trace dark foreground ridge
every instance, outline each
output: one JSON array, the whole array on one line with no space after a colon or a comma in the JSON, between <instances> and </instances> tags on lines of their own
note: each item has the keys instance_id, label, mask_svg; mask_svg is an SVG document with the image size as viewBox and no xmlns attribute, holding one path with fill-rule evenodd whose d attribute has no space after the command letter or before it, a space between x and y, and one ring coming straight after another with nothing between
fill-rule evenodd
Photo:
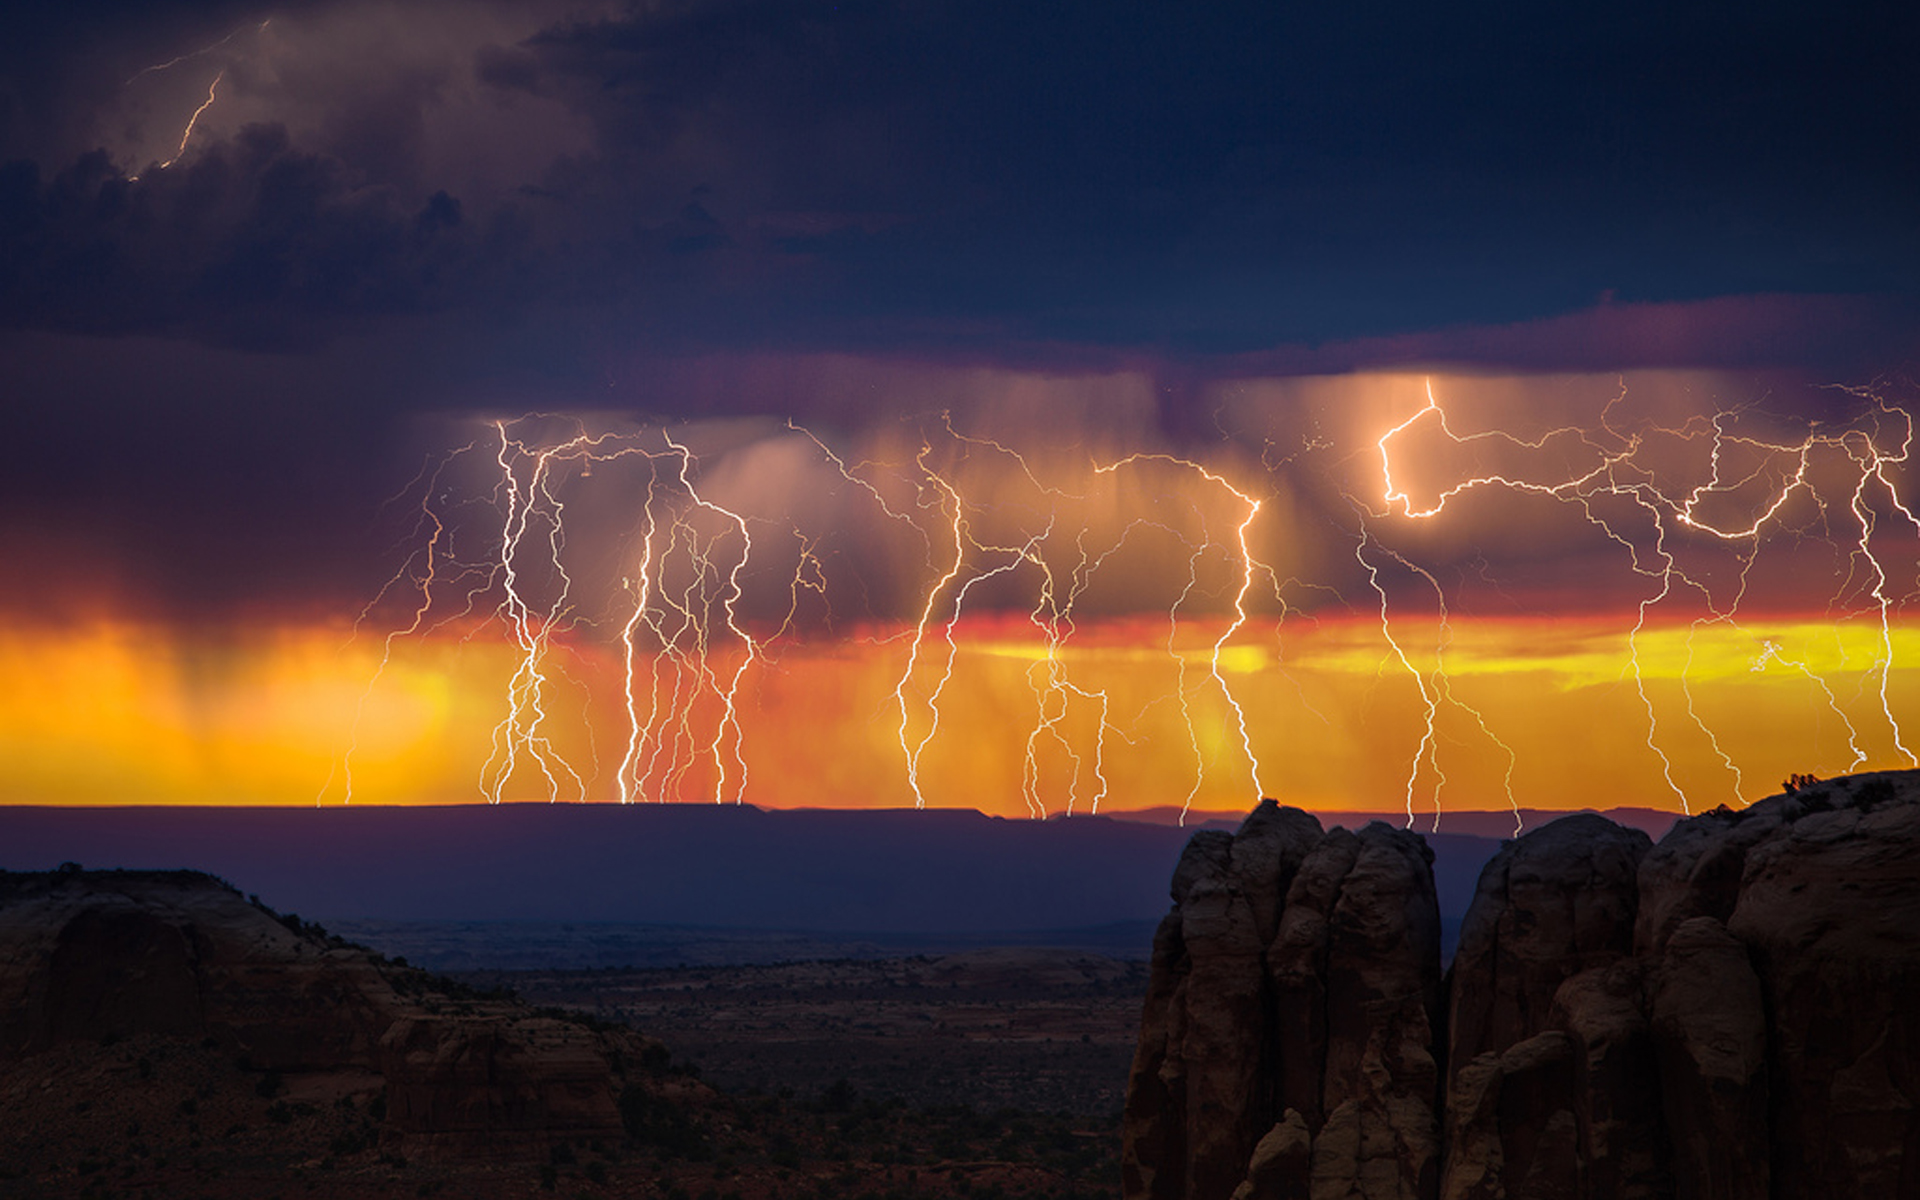
<instances>
[{"instance_id":1,"label":"dark foreground ridge","mask_svg":"<svg viewBox=\"0 0 1920 1200\"><path fill-rule=\"evenodd\" d=\"M1442 977L1429 852L1418 836L1382 825L1324 832L1311 816L1264 801L1235 833L1196 833L1172 878L1173 909L1160 926L1124 1122L1123 1175L1128 1200L1662 1200L1920 1196L1920 772L1885 772L1808 785L1737 812L1721 809L1679 823L1659 842L1590 813L1564 818L1507 844L1484 868L1451 969Z\"/></svg>"},{"instance_id":2,"label":"dark foreground ridge","mask_svg":"<svg viewBox=\"0 0 1920 1200\"><path fill-rule=\"evenodd\" d=\"M1037 1200L1100 1200L1118 1175L1117 1107L1104 1103L1096 1117L874 1092L854 1065L823 1056L820 1072L778 1090L721 1094L658 1041L598 1016L528 1005L501 989L443 978L351 944L296 916L278 914L215 877L191 871L85 871L71 864L51 873L0 874L0 1198L194 1197L205 1200L308 1196L339 1200L441 1195L469 1200L520 1200L533 1195L784 1200L870 1196L906 1200L1021 1195ZM975 1023L1005 1026L1043 1013L978 1002L992 963L913 963L954 999L957 972L971 979ZM682 1008L712 1003L716 981L680 979L663 1002ZM594 971L587 994L552 998L606 1012L614 978ZM928 1070L925 1036L868 1039ZM1112 1012L1112 1043L1122 1057L1131 1038L1131 1012ZM1101 965L1053 961L1050 970L1078 979ZM1019 1063L1051 1063L1062 1057L1037 1044ZM1107 970L1144 978L1144 966L1100 960ZM793 1004L772 1010L784 1039Z\"/></svg>"},{"instance_id":3,"label":"dark foreground ridge","mask_svg":"<svg viewBox=\"0 0 1920 1200\"><path fill-rule=\"evenodd\" d=\"M307 1099L367 1115L355 1134L396 1156L510 1159L541 1157L570 1140L619 1137L629 1065L641 1087L639 1064L660 1058L660 1048L637 1034L474 990L341 941L295 916L277 914L214 877L193 871L84 871L71 866L49 874L0 873L0 1067L75 1046L96 1047L161 1039L172 1046L191 1046L237 1066L266 1098L296 1082ZM155 1071L151 1055L136 1073L150 1081Z\"/></svg>"}]
</instances>

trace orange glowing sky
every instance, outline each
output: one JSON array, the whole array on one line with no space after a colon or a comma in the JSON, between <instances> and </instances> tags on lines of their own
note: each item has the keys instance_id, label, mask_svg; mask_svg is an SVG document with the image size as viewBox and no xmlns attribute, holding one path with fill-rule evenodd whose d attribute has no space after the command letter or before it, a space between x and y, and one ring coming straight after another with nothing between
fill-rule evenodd
<instances>
[{"instance_id":1,"label":"orange glowing sky","mask_svg":"<svg viewBox=\"0 0 1920 1200\"><path fill-rule=\"evenodd\" d=\"M765 806L962 806L1010 816L1150 808L1241 809L1263 794L1315 809L1403 809L1424 820L1445 811L1633 805L1692 811L1769 794L1786 775L1912 765L1920 637L1904 606L1920 589L1920 530L1906 505L1906 412L1872 391L1823 391L1812 409L1731 402L1713 377L1674 373L1547 380L1402 375L1245 383L1216 396L1217 443L1178 447L1142 433L1139 388L1125 379L1060 381L994 380L986 403L857 431L821 433L767 421L661 428L597 417L478 421L396 497L393 581L359 610L189 626L115 610L0 627L0 803L395 804L497 800L745 802Z\"/></svg>"},{"instance_id":2,"label":"orange glowing sky","mask_svg":"<svg viewBox=\"0 0 1920 1200\"><path fill-rule=\"evenodd\" d=\"M339 757L364 694L353 766L353 804L480 801L479 772L516 657L507 643L443 636L403 645L371 691L380 644L338 625L257 629L187 645L157 627L105 623L58 633L0 638L0 795L15 803L340 804ZM1440 707L1435 762L1412 769L1423 725L1419 693L1370 620L1356 616L1289 623L1283 634L1234 639L1221 667L1244 709L1265 792L1310 808L1403 807L1416 811L1505 808L1507 759L1517 802L1544 809L1637 804L1678 809L1680 798L1664 786L1618 617L1457 621L1446 659L1451 697L1479 711L1485 728L1461 707ZM1823 688L1822 679L1864 679L1879 651L1878 630L1810 620L1757 621L1745 631L1662 625L1640 635L1640 665L1674 779L1695 809L1765 795L1790 771L1838 772L1853 761L1848 729L1871 766L1903 763L1874 687ZM750 676L742 695L747 801L764 806L909 806L893 691L907 648L898 628L888 638L788 644ZM1252 794L1251 770L1217 690L1199 686L1214 629L1188 631L1182 645L1199 760L1173 697L1179 663L1164 650L1164 624L1145 618L1084 626L1060 657L1082 687L1107 691L1115 711L1103 761L1108 811L1182 801L1207 809L1242 808ZM1047 650L1018 620L965 623L941 723L920 770L927 803L1020 816L1025 747L1037 706L1027 675ZM585 800L616 799L619 662L605 651L574 646L554 713L557 747L586 770ZM1100 786L1085 755L1076 776L1057 743L1041 750L1039 790L1048 811L1088 811ZM1887 700L1896 718L1920 710L1920 677L1910 666L1892 672ZM712 799L712 762L699 761L668 799ZM539 770L524 766L505 786L507 799L541 799L550 791ZM1896 630L1896 662L1920 662L1920 631ZM1432 628L1409 639L1432 666ZM1084 753L1093 733L1082 718L1069 739Z\"/></svg>"}]
</instances>

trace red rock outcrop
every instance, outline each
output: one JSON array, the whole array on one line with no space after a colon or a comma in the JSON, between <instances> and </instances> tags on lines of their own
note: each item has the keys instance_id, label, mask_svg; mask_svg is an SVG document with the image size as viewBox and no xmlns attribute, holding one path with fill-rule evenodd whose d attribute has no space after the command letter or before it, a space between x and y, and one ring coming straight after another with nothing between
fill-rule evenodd
<instances>
[{"instance_id":1,"label":"red rock outcrop","mask_svg":"<svg viewBox=\"0 0 1920 1200\"><path fill-rule=\"evenodd\" d=\"M1408 1197L1456 1200L1760 1200L1764 1198L1920 1196L1920 771L1839 780L1679 822L1659 844L1590 813L1561 819L1508 844L1485 867L1441 1001L1430 949L1438 914L1418 837L1380 826L1308 837L1302 819L1264 801L1248 828L1298 830L1266 872L1253 867L1256 837L1199 834L1175 881L1174 908L1157 946L1124 1135L1125 1195L1163 1200ZM1265 948L1249 949L1274 882L1290 879ZM1251 960L1263 966L1263 987L1247 978ZM1160 1114L1181 1112L1178 1133Z\"/></svg>"},{"instance_id":2,"label":"red rock outcrop","mask_svg":"<svg viewBox=\"0 0 1920 1200\"><path fill-rule=\"evenodd\" d=\"M1436 1115L1437 1066L1432 1047L1441 1005L1438 910L1433 890L1430 851L1417 835L1373 822L1358 833L1359 850L1343 882L1330 920L1326 965L1326 1057L1320 1080L1320 1103L1326 1122L1313 1132L1312 1194L1385 1199L1430 1194L1439 1166L1439 1131Z\"/></svg>"},{"instance_id":3,"label":"red rock outcrop","mask_svg":"<svg viewBox=\"0 0 1920 1200\"><path fill-rule=\"evenodd\" d=\"M1583 971L1609 964L1632 953L1638 867L1652 845L1647 835L1590 813L1564 817L1504 846L1483 869L1475 897L1463 922L1453 970L1448 1057L1456 1072L1481 1053L1500 1052L1548 1028L1555 996L1563 983Z\"/></svg>"},{"instance_id":4,"label":"red rock outcrop","mask_svg":"<svg viewBox=\"0 0 1920 1200\"><path fill-rule=\"evenodd\" d=\"M30 1053L56 1043L153 1033L213 1038L260 1069L308 1069L353 1059L369 1061L398 998L369 955L299 933L209 878L192 873L92 873L5 876L0 906L0 1057Z\"/></svg>"},{"instance_id":5,"label":"red rock outcrop","mask_svg":"<svg viewBox=\"0 0 1920 1200\"><path fill-rule=\"evenodd\" d=\"M464 1157L535 1158L545 1155L554 1143L623 1136L617 1082L610 1071L608 1038L579 1024L558 1018L499 1014L399 1018L384 1033L377 1062L386 1082L386 1125L382 1140L413 1157Z\"/></svg>"},{"instance_id":6,"label":"red rock outcrop","mask_svg":"<svg viewBox=\"0 0 1920 1200\"><path fill-rule=\"evenodd\" d=\"M1235 834L1197 833L1174 874L1173 908L1156 941L1147 1011L1130 1087L1123 1167L1128 1195L1206 1200L1307 1194L1296 1178L1304 1167L1316 1195L1413 1196L1437 1174L1436 1073L1429 1042L1439 1011L1438 920L1431 875L1431 854L1416 836L1375 823L1356 835L1341 829L1325 834L1311 816L1265 801Z\"/></svg>"},{"instance_id":7,"label":"red rock outcrop","mask_svg":"<svg viewBox=\"0 0 1920 1200\"><path fill-rule=\"evenodd\" d=\"M639 1036L537 1015L516 1002L445 994L429 977L270 913L213 878L192 872L68 872L45 875L0 874L0 1064L71 1042L95 1042L151 1034L205 1041L259 1072L376 1072L384 1081L386 1113L382 1142L413 1157L541 1157L559 1140L622 1136L619 1066L645 1049Z\"/></svg>"},{"instance_id":8,"label":"red rock outcrop","mask_svg":"<svg viewBox=\"0 0 1920 1200\"><path fill-rule=\"evenodd\" d=\"M1644 1062L1650 1051L1633 976L1614 969L1631 954L1639 865L1652 845L1648 836L1590 813L1560 819L1503 847L1485 867L1465 920L1452 970L1449 1031L1448 1158L1440 1195L1465 1200L1524 1194L1578 1195L1582 1177L1603 1173L1622 1186L1620 1155L1646 1135L1620 1116L1634 1112L1631 1098L1613 1092L1652 1080Z\"/></svg>"},{"instance_id":9,"label":"red rock outcrop","mask_svg":"<svg viewBox=\"0 0 1920 1200\"><path fill-rule=\"evenodd\" d=\"M1774 1195L1920 1196L1920 814L1910 773L1855 781L1853 789L1834 784L1770 802L1782 810L1782 824L1747 851L1740 892L1725 929L1749 951L1768 1021L1766 1055Z\"/></svg>"}]
</instances>

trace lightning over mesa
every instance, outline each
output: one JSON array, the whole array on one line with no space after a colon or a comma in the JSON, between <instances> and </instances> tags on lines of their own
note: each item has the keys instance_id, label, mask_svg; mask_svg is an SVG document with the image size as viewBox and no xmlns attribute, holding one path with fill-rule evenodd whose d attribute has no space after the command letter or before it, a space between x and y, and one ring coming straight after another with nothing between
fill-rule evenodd
<instances>
[{"instance_id":1,"label":"lightning over mesa","mask_svg":"<svg viewBox=\"0 0 1920 1200\"><path fill-rule=\"evenodd\" d=\"M1880 390L1829 390L1817 418L1749 402L1675 410L1622 381L1561 421L1507 420L1475 381L1435 378L1373 405L1375 424L1311 414L1310 436L1286 432L1296 410L1240 407L1218 421L1218 444L1093 451L1091 442L969 428L945 412L834 434L792 422L657 426L538 414L498 422L421 474L408 495L416 544L361 621L387 623L367 695L389 688L389 662L435 654L496 663L491 733L476 749L476 787L487 801L805 803L1008 806L1033 818L1125 807L1240 808L1263 795L1324 807L1365 786L1436 831L1453 809L1548 807L1538 791L1570 751L1567 721L1606 732L1609 758L1588 775L1680 811L1741 799L1749 778L1909 761L1906 606L1920 595L1920 529L1907 494L1911 419ZM1812 707L1804 744L1761 733L1734 690ZM351 747L336 772L350 794L359 772Z\"/></svg>"},{"instance_id":2,"label":"lightning over mesa","mask_svg":"<svg viewBox=\"0 0 1920 1200\"><path fill-rule=\"evenodd\" d=\"M1558 426L1528 440L1497 430L1455 433L1428 381L1425 406L1383 433L1375 444L1380 462L1380 518L1394 512L1411 523L1438 520L1449 506L1475 491L1492 490L1541 497L1567 507L1625 552L1624 570L1647 581L1626 634L1626 666L1645 718L1645 745L1682 810L1692 812L1688 791L1678 781L1641 663L1641 640L1656 612L1685 594L1705 611L1688 624L1687 657L1693 659L1693 635L1706 626L1719 626L1765 649L1753 659L1755 671L1775 662L1796 670L1816 686L1832 716L1846 728L1852 770L1866 758L1827 678L1780 652L1779 642L1752 634L1740 620L1755 564L1771 537L1810 538L1838 547L1829 530L1836 506L1816 480L1816 473L1839 474L1854 532L1849 541L1846 570L1821 600L1827 616L1843 621L1856 614L1862 577L1871 611L1879 618L1881 709L1891 746L1910 765L1917 765L1883 689L1895 654L1886 561L1872 546L1878 515L1864 497L1877 484L1888 508L1917 533L1920 529L1890 472L1906 462L1912 436L1912 416L1869 391L1848 393L1867 402L1837 430L1809 421L1799 437L1741 433L1742 422L1770 419L1752 408L1732 408L1667 426L1652 418L1631 432L1614 426L1612 413L1626 398L1625 387L1601 411L1595 427ZM1396 480L1393 444L1421 424L1429 425L1445 450L1475 450L1483 442L1495 457L1514 458L1514 469L1476 472L1445 483L1422 505ZM1731 799L1738 800L1742 772L1696 710L1684 667L1677 678L1688 720L1731 778ZM1662 485L1662 478L1705 450L1705 479L1687 488ZM1568 447L1560 465L1544 468L1556 447ZM1705 560L1715 546L1727 551L1721 564ZM1430 733L1435 708L1422 683ZM1748 465L1736 476L1728 465L1737 457ZM1721 519L1708 513L1718 502L1726 505ZM1697 569L1684 563L1682 555L1703 560ZM1381 590L1383 629L1386 622L1386 592ZM1438 594L1438 581L1420 571Z\"/></svg>"}]
</instances>

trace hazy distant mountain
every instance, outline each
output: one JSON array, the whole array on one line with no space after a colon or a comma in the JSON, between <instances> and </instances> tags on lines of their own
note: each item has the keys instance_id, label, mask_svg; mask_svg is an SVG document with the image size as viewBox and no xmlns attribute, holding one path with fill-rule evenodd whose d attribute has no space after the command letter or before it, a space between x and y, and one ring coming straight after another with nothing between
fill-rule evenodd
<instances>
[{"instance_id":1,"label":"hazy distant mountain","mask_svg":"<svg viewBox=\"0 0 1920 1200\"><path fill-rule=\"evenodd\" d=\"M1521 808L1517 810L1489 810L1449 812L1437 816L1429 811L1417 811L1412 826L1418 833L1439 832L1502 840L1516 836L1516 823L1522 832L1533 830L1570 813L1560 810ZM1202 828L1236 829L1247 814L1214 810L1184 809L1174 804L1131 810L1111 811L1105 814L1121 820L1181 826L1190 831ZM1602 815L1622 826L1641 830L1657 840L1683 815L1649 808L1621 807L1606 810ZM1379 809L1315 813L1323 826L1341 825L1356 830L1374 819L1397 827L1407 825L1406 812Z\"/></svg>"},{"instance_id":2,"label":"hazy distant mountain","mask_svg":"<svg viewBox=\"0 0 1920 1200\"><path fill-rule=\"evenodd\" d=\"M1052 822L1008 821L969 811L770 811L734 806L478 806L294 809L0 809L0 867L43 870L70 859L90 867L194 865L313 917L436 920L634 921L719 927L878 931L1058 928L1156 916L1166 904L1164 880L1188 834L1183 830L1096 818Z\"/></svg>"},{"instance_id":3,"label":"hazy distant mountain","mask_svg":"<svg viewBox=\"0 0 1920 1200\"><path fill-rule=\"evenodd\" d=\"M776 810L710 805L475 805L401 808L0 808L0 869L46 870L66 860L103 868L189 867L210 871L310 918L434 922L599 922L877 934L1029 933L1158 920L1168 901L1165 881L1194 827L1104 816L1032 821L989 817L970 810ZM1480 869L1500 842L1477 831L1512 817L1459 814L1460 831L1429 835L1442 914L1456 921L1464 911Z\"/></svg>"}]
</instances>

